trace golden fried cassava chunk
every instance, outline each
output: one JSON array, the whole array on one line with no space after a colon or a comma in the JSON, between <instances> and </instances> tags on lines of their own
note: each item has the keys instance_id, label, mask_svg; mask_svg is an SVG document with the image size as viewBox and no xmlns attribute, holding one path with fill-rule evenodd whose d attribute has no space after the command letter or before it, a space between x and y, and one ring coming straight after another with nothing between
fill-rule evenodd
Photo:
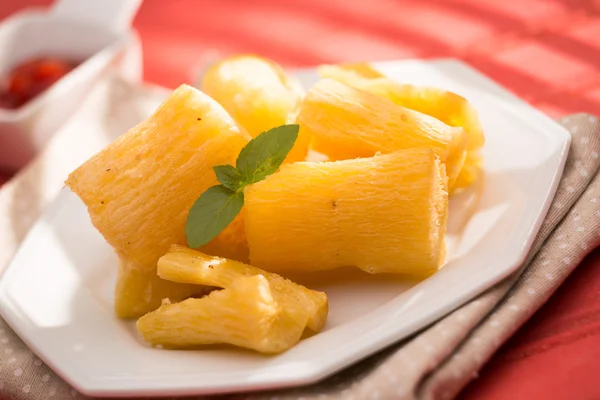
<instances>
[{"instance_id":1,"label":"golden fried cassava chunk","mask_svg":"<svg viewBox=\"0 0 600 400\"><path fill-rule=\"evenodd\" d=\"M165 304L158 309L145 315L138 320L137 327L144 340L154 345L161 345L168 348L177 348L220 343L225 343L266 353L278 353L289 349L299 341L307 323L307 314L304 314L304 320L299 320L277 302L268 279L261 275L237 278L227 289L213 291L208 296L198 299L188 299L179 303Z\"/></svg>"},{"instance_id":2,"label":"golden fried cassava chunk","mask_svg":"<svg viewBox=\"0 0 600 400\"><path fill-rule=\"evenodd\" d=\"M123 264L116 293L118 314L136 317L149 310L126 300L143 287L151 301L146 302L151 309L160 299L164 290L158 290L156 284L156 262L174 243L185 244L185 223L190 208L201 193L218 182L211 167L234 162L238 154L249 138L218 103L203 93L187 85L182 85L147 119L134 127L70 174L66 183L86 204L93 224L115 250ZM207 246L210 252L245 261L248 252L242 223L233 223ZM189 286L183 285L179 294L175 284L163 284L169 287L166 291L178 298L189 292ZM126 271L131 268L147 272Z\"/></svg>"},{"instance_id":3,"label":"golden fried cassava chunk","mask_svg":"<svg viewBox=\"0 0 600 400\"><path fill-rule=\"evenodd\" d=\"M319 67L319 75L324 78L331 78L347 85L388 99L396 104L434 117L450 126L465 128L468 138L467 156L463 167L453 187L457 189L470 185L477 177L482 166L482 159L479 153L485 142L484 134L477 111L464 97L440 88L413 85L399 83L380 74L366 64L358 64L354 65L324 65Z\"/></svg>"},{"instance_id":4,"label":"golden fried cassava chunk","mask_svg":"<svg viewBox=\"0 0 600 400\"><path fill-rule=\"evenodd\" d=\"M324 270L345 266L355 266L371 273L397 273L423 276L435 272L443 261L443 244L448 206L447 179L444 166L430 149L414 148L373 157L331 162L302 162L282 166L280 171L245 189L245 213L246 232L252 265L274 272Z\"/></svg>"},{"instance_id":5,"label":"golden fried cassava chunk","mask_svg":"<svg viewBox=\"0 0 600 400\"><path fill-rule=\"evenodd\" d=\"M301 132L308 133L313 139L312 145L315 150L326 155L333 160L339 160L372 156L379 152L386 153L414 147L426 147L431 149L446 165L450 186L455 180L463 165L467 147L467 137L462 127L451 127L432 117L397 105L387 99L348 86L331 79L322 79L310 89L303 103L298 120Z\"/></svg>"},{"instance_id":6,"label":"golden fried cassava chunk","mask_svg":"<svg viewBox=\"0 0 600 400\"><path fill-rule=\"evenodd\" d=\"M247 131L253 138L272 128L294 122L298 113L304 93L302 88L296 79L288 74L277 64L272 61L250 55L237 55L222 60L209 68L202 80L202 90L220 103ZM287 156L286 161L291 162L304 160L308 152L309 139L308 135L300 134L293 148Z\"/></svg>"},{"instance_id":7,"label":"golden fried cassava chunk","mask_svg":"<svg viewBox=\"0 0 600 400\"><path fill-rule=\"evenodd\" d=\"M181 246L171 246L170 251L158 260L158 274L162 279L175 282L226 288L230 287L237 279L245 276L264 275L269 282L275 300L283 307L291 312L300 320L308 318L307 327L314 331L320 331L326 322L328 307L327 297L325 293L308 289L276 274L267 272L246 264L220 257L212 256Z\"/></svg>"}]
</instances>

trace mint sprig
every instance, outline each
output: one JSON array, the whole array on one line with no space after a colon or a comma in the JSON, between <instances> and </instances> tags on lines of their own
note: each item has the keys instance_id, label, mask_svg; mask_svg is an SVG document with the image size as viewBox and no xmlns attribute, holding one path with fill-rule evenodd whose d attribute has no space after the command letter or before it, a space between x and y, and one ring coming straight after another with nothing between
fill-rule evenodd
<instances>
[{"instance_id":1,"label":"mint sprig","mask_svg":"<svg viewBox=\"0 0 600 400\"><path fill-rule=\"evenodd\" d=\"M186 221L185 231L188 244L190 248L196 248L208 243L230 224L242 208L244 201L243 189L247 186L260 181L277 171L296 141L299 129L299 125L283 125L262 133L248 142L237 157L236 166L228 165L221 165L212 167L220 184L207 189L195 202L191 208Z\"/></svg>"}]
</instances>

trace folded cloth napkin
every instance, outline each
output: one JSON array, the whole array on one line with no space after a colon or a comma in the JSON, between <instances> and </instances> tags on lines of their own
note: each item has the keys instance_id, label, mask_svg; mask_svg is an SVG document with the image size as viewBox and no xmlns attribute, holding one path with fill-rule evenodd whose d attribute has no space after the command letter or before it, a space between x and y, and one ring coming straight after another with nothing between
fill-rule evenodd
<instances>
[{"instance_id":1,"label":"folded cloth napkin","mask_svg":"<svg viewBox=\"0 0 600 400\"><path fill-rule=\"evenodd\" d=\"M412 337L320 383L305 387L273 392L226 396L230 398L259 399L338 399L452 399L473 378L491 356L550 296L582 259L599 243L600 237L600 182L598 178L600 143L600 118L581 114L564 118L561 122L574 136L567 164L554 201L526 262L520 271ZM47 148L33 163L0 189L0 273L4 270L33 221L58 192L67 173L114 138L107 132L124 131L150 112L165 93L130 87L118 80L100 85L95 91L80 115L72 121L54 137ZM86 398L73 389L38 359L0 318L0 398L20 400L55 398ZM133 109L139 110L139 115L122 115L123 104L127 104L128 114ZM99 127L95 135L89 132L95 126Z\"/></svg>"}]
</instances>

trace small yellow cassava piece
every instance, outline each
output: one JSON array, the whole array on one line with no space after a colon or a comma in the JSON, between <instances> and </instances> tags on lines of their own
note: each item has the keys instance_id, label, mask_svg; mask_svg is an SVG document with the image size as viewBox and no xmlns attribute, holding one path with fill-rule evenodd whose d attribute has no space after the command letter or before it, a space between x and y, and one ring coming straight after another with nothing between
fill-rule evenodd
<instances>
[{"instance_id":1,"label":"small yellow cassava piece","mask_svg":"<svg viewBox=\"0 0 600 400\"><path fill-rule=\"evenodd\" d=\"M312 138L312 146L318 152L326 155L332 160L339 160L372 156L379 152L385 153L415 147L426 147L431 149L446 165L450 186L454 182L463 166L468 142L464 129L460 127L450 127L439 120L428 115L397 105L385 98L346 85L331 79L322 79L310 89L304 101L298 120L301 133L308 133Z\"/></svg>"},{"instance_id":2,"label":"small yellow cassava piece","mask_svg":"<svg viewBox=\"0 0 600 400\"><path fill-rule=\"evenodd\" d=\"M318 68L319 75L323 78L331 78L344 84L388 99L397 105L426 114L438 119L449 126L460 127L464 128L468 138L467 156L463 167L453 187L455 189L466 187L475 181L482 166L480 153L485 141L484 135L477 111L464 97L440 88L420 86L399 83L380 74L365 64L358 64L354 65L323 65Z\"/></svg>"},{"instance_id":3,"label":"small yellow cassava piece","mask_svg":"<svg viewBox=\"0 0 600 400\"><path fill-rule=\"evenodd\" d=\"M294 122L298 114L304 93L302 87L296 79L288 74L277 64L272 61L250 55L236 55L222 60L210 67L203 77L201 86L202 90L220 103L240 125L241 124L253 138L272 128ZM286 162L302 161L306 158L310 137L301 134L286 158Z\"/></svg>"},{"instance_id":4,"label":"small yellow cassava piece","mask_svg":"<svg viewBox=\"0 0 600 400\"><path fill-rule=\"evenodd\" d=\"M163 103L153 115L130 130L71 173L66 183L86 204L93 224L114 249L122 262L116 297L116 310L119 317L137 317L157 307L166 292L176 299L189 295L190 285L182 285L178 294L177 284L162 282L156 278L156 261L175 243L186 244L185 223L190 208L199 195L218 182L212 166L235 163L236 157L250 138L217 102L196 89L183 84ZM244 233L243 215L237 219L207 246L207 252L245 261L249 255ZM137 302L141 297L147 300Z\"/></svg>"},{"instance_id":5,"label":"small yellow cassava piece","mask_svg":"<svg viewBox=\"0 0 600 400\"><path fill-rule=\"evenodd\" d=\"M195 346L226 343L266 353L279 353L290 348L300 340L305 325L290 318L288 313L284 312L274 298L268 281L262 274L238 279L227 289L213 291L203 299L191 298L178 303L165 302L160 308L141 317L137 322L137 328L144 340L154 345L160 345L166 348L183 348Z\"/></svg>"},{"instance_id":6,"label":"small yellow cassava piece","mask_svg":"<svg viewBox=\"0 0 600 400\"><path fill-rule=\"evenodd\" d=\"M301 162L282 166L280 171L245 189L245 224L252 265L273 272L326 270L346 266L354 266L371 273L396 273L425 277L435 272L443 261L445 228L448 204L447 179L444 166L433 152L426 148L413 148L373 157L331 162Z\"/></svg>"},{"instance_id":7,"label":"small yellow cassava piece","mask_svg":"<svg viewBox=\"0 0 600 400\"><path fill-rule=\"evenodd\" d=\"M206 294L210 291L209 287L190 284L182 284L162 279L156 275L156 271L150 271L139 268L123 260L119 260L119 269L115 293L115 312L118 317L126 319L133 318L137 318L142 315L157 308L161 305L163 299L167 298L174 302L181 301L191 296L199 296Z\"/></svg>"},{"instance_id":8,"label":"small yellow cassava piece","mask_svg":"<svg viewBox=\"0 0 600 400\"><path fill-rule=\"evenodd\" d=\"M162 278L180 282L223 287L202 298L191 298L178 303L165 302L158 310L149 313L138 320L137 327L144 340L154 345L161 345L167 348L178 348L210 344L225 343L247 348L266 353L278 353L289 349L299 341L306 327L318 332L324 326L327 315L327 297L324 293L311 290L278 276L238 262L208 255L180 246L173 246L169 252L158 261L158 273Z\"/></svg>"},{"instance_id":9,"label":"small yellow cassava piece","mask_svg":"<svg viewBox=\"0 0 600 400\"><path fill-rule=\"evenodd\" d=\"M246 276L263 275L268 280L275 298L277 302L300 320L304 320L308 316L307 328L317 332L322 329L326 321L328 310L327 297L325 293L309 289L282 277L274 273L270 273L246 264L220 257L210 256L183 246L174 245L167 254L158 260L158 275L165 280L174 282L225 288L229 288L238 278Z\"/></svg>"}]
</instances>

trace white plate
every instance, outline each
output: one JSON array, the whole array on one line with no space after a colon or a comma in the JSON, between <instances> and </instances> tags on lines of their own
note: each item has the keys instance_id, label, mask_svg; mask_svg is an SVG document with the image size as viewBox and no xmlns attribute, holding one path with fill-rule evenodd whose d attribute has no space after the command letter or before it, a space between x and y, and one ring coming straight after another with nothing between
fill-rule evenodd
<instances>
[{"instance_id":1,"label":"white plate","mask_svg":"<svg viewBox=\"0 0 600 400\"><path fill-rule=\"evenodd\" d=\"M330 299L330 316L324 332L304 340L291 350L279 356L267 357L239 350L170 351L150 348L140 341L132 324L117 320L112 313L112 290L115 280L116 260L111 250L91 224L85 208L78 198L67 190L63 192L32 229L0 282L0 311L5 319L35 352L73 386L85 394L103 396L204 394L285 387L315 382L407 336L437 319L513 272L523 261L554 194L569 148L570 136L563 128L464 64L450 60L431 62L409 61L376 63L376 68L398 80L445 87L462 94L472 101L479 111L487 138L484 150L487 177L480 202L471 218L463 226L460 220L470 213L463 197L451 201L450 239L451 247L449 262L440 272L418 284L368 276L357 272L339 279L339 273L324 274L322 282L311 278L312 287L327 291ZM314 70L298 72L306 85L315 80Z\"/></svg>"}]
</instances>

